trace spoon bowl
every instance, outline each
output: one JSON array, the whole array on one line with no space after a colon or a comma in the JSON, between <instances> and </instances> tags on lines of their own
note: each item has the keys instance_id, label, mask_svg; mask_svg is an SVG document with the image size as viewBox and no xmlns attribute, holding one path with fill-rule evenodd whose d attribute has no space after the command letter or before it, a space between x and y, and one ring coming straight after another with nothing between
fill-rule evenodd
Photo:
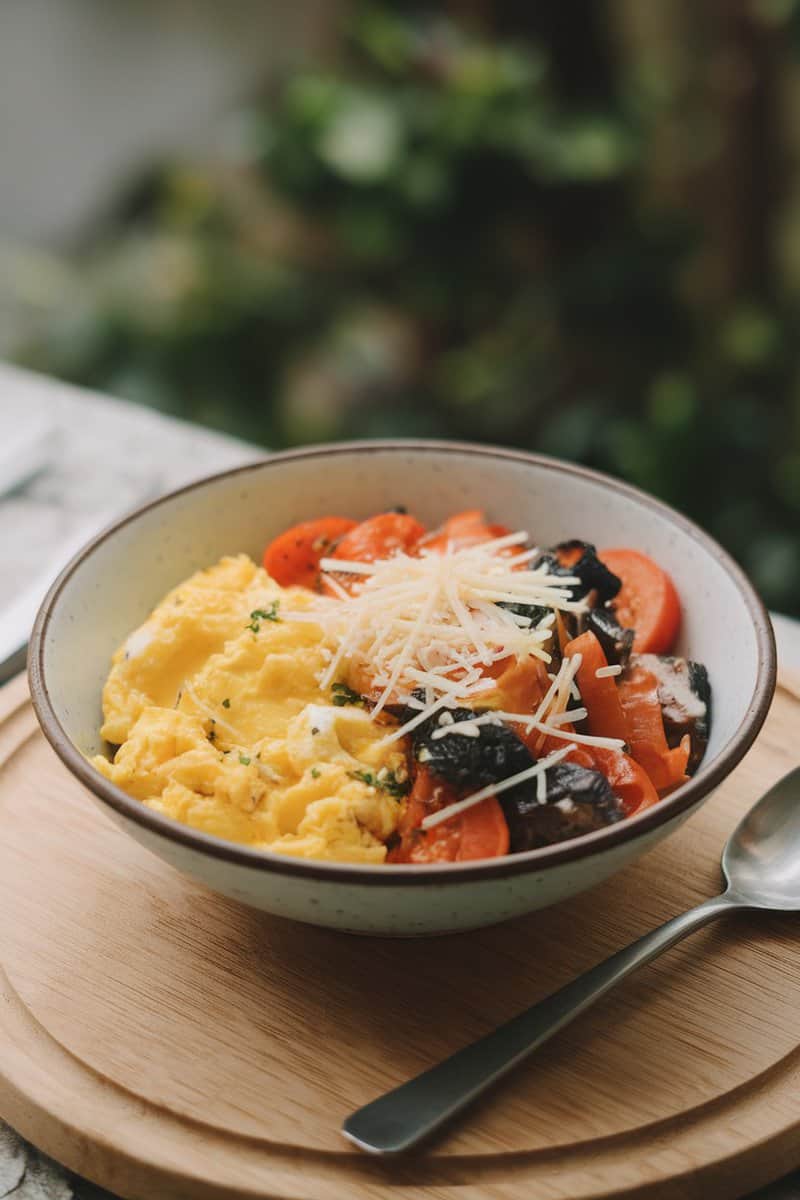
<instances>
[{"instance_id":1,"label":"spoon bowl","mask_svg":"<svg viewBox=\"0 0 800 1200\"><path fill-rule=\"evenodd\" d=\"M781 911L800 911L800 768L796 768L781 779L752 807L731 835L723 853L722 864L731 899L740 900L750 906Z\"/></svg>"}]
</instances>

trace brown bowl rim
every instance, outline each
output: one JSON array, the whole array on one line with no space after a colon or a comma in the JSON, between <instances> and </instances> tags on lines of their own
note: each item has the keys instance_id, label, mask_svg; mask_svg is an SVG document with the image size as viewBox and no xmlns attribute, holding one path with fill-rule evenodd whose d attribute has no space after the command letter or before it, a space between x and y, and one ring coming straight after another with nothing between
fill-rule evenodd
<instances>
[{"instance_id":1,"label":"brown bowl rim","mask_svg":"<svg viewBox=\"0 0 800 1200\"><path fill-rule=\"evenodd\" d=\"M37 614L30 641L28 675L33 706L45 737L72 774L92 793L115 812L155 834L197 852L255 870L329 882L391 886L425 885L509 878L571 863L642 837L690 809L714 790L744 757L764 723L776 686L777 666L774 634L767 610L742 569L720 545L689 518L640 489L601 472L544 455L501 447L446 440L376 439L316 445L266 455L260 459L200 478L130 511L90 540L68 563L53 582ZM743 719L723 750L683 786L645 813L569 841L497 859L432 866L412 864L341 864L299 859L245 847L202 832L157 813L119 789L98 772L73 743L56 714L46 682L44 660L47 631L56 603L69 580L96 548L142 514L218 480L257 471L289 461L329 457L341 454L365 454L375 450L403 453L458 454L526 464L587 479L627 496L662 516L700 543L723 566L739 591L753 620L759 658L756 684Z\"/></svg>"}]
</instances>

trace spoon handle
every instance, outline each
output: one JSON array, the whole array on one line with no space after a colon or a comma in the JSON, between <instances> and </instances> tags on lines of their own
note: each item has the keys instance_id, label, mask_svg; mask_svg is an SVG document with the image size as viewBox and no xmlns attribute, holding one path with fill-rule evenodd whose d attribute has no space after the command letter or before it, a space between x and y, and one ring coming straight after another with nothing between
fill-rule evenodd
<instances>
[{"instance_id":1,"label":"spoon handle","mask_svg":"<svg viewBox=\"0 0 800 1200\"><path fill-rule=\"evenodd\" d=\"M679 915L584 973L572 982L488 1034L414 1078L352 1113L341 1128L345 1136L362 1149L377 1154L394 1154L409 1149L438 1129L542 1044L640 966L644 965L686 936L723 913L742 906L739 900L723 894Z\"/></svg>"}]
</instances>

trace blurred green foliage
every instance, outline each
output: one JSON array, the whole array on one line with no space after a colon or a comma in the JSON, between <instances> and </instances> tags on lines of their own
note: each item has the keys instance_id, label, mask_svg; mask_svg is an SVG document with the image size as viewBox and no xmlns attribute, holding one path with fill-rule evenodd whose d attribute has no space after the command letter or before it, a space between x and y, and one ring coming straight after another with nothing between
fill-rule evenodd
<instances>
[{"instance_id":1,"label":"blurred green foliage","mask_svg":"<svg viewBox=\"0 0 800 1200\"><path fill-rule=\"evenodd\" d=\"M494 441L579 460L623 476L690 513L734 552L775 607L800 614L800 424L796 288L778 260L792 255L794 227L775 193L772 156L779 156L769 80L800 43L797 3L781 0L672 8L672 27L647 29L642 7L573 1L560 5L483 6L431 17L396 5L355 7L338 62L300 70L226 128L206 161L184 161L158 169L131 194L109 227L71 263L50 264L48 297L18 329L14 354L29 365L275 446L335 438L418 434Z\"/></svg>"}]
</instances>

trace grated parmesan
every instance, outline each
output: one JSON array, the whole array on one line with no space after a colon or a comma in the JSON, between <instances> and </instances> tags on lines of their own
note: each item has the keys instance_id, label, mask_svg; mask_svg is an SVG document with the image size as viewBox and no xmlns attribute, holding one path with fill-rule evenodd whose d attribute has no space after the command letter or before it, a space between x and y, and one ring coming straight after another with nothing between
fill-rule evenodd
<instances>
[{"instance_id":1,"label":"grated parmesan","mask_svg":"<svg viewBox=\"0 0 800 1200\"><path fill-rule=\"evenodd\" d=\"M622 666L618 664L613 664L598 668L595 671L595 677L599 679L613 677L620 675L622 672Z\"/></svg>"},{"instance_id":2,"label":"grated parmesan","mask_svg":"<svg viewBox=\"0 0 800 1200\"><path fill-rule=\"evenodd\" d=\"M535 714L514 713L501 710L490 710L464 722L455 722L443 728L437 728L432 735L432 739L437 740L443 737L460 733L465 726L476 726L506 722L522 725L528 732L535 730L545 735L566 740L584 745L610 749L621 749L625 744L621 739L578 733L560 728L558 724L537 720ZM572 719L575 713L560 714Z\"/></svg>"},{"instance_id":3,"label":"grated parmesan","mask_svg":"<svg viewBox=\"0 0 800 1200\"><path fill-rule=\"evenodd\" d=\"M415 713L386 735L382 743L397 741L434 715L459 706L473 707L497 685L486 669L507 659L523 661L533 656L547 666L551 660L550 649L557 612L586 612L586 601L571 599L570 586L577 578L551 574L547 564L532 568L531 561L539 551L529 548L528 533L517 531L471 547L447 546L443 553L422 548L416 556L400 553L372 562L322 558L320 566L330 594L315 596L309 611L284 614L284 620L317 621L324 629L329 649L319 683L324 689L347 673L369 678L376 699L370 715L376 720L387 705L401 704ZM582 717L565 713L581 657L576 655L563 661L537 711L524 718L531 728L567 738L557 727ZM452 723L452 716L433 736L452 731L467 736L478 737L477 724ZM530 618L503 607L504 603L547 609L546 615L533 626ZM351 581L347 589L341 582L347 576Z\"/></svg>"}]
</instances>

